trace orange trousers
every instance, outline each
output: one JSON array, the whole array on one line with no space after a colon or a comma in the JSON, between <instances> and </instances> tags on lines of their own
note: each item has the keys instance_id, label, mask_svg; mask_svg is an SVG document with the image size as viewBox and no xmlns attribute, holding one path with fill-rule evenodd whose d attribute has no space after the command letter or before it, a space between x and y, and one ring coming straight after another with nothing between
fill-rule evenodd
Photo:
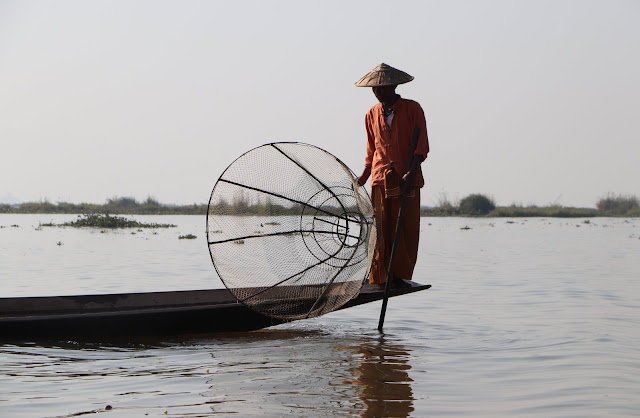
<instances>
[{"instance_id":1,"label":"orange trousers","mask_svg":"<svg viewBox=\"0 0 640 418\"><path fill-rule=\"evenodd\" d=\"M373 284L380 284L386 282L401 201L401 196L386 198L384 186L373 185L372 190L372 201L375 214L377 233L376 253L374 257L370 273L369 282ZM420 225L420 189L415 187L413 196L408 197L405 205L403 227L400 234L394 269L394 276L406 280L411 280L417 259Z\"/></svg>"}]
</instances>

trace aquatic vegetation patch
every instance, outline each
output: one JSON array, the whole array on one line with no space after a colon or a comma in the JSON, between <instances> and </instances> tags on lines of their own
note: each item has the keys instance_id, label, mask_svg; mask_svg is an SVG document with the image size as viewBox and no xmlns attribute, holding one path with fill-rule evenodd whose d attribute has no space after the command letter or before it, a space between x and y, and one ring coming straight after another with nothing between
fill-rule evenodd
<instances>
[{"instance_id":1,"label":"aquatic vegetation patch","mask_svg":"<svg viewBox=\"0 0 640 418\"><path fill-rule=\"evenodd\" d=\"M181 235L177 238L180 239L195 239L198 237L192 234L187 234L185 235Z\"/></svg>"},{"instance_id":2,"label":"aquatic vegetation patch","mask_svg":"<svg viewBox=\"0 0 640 418\"><path fill-rule=\"evenodd\" d=\"M134 220L119 216L114 216L107 214L86 214L82 215L79 215L77 220L60 224L52 224L47 226L77 227L80 228L84 227L117 229L120 228L164 228L177 227L173 224L149 223L142 223Z\"/></svg>"}]
</instances>

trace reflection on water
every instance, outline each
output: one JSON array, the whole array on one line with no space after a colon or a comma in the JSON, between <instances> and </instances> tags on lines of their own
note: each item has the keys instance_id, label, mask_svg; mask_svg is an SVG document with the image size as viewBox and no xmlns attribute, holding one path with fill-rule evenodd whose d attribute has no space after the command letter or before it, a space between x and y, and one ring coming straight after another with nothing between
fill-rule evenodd
<instances>
[{"instance_id":1,"label":"reflection on water","mask_svg":"<svg viewBox=\"0 0 640 418\"><path fill-rule=\"evenodd\" d=\"M409 361L410 354L399 344L388 341L382 336L377 339L370 340L348 348L361 355L360 365L354 370L355 381L344 381L359 386L359 396L366 407L360 416L366 417L385 416L401 417L407 416L414 410L413 405L414 400L411 385L412 380L408 373L411 368Z\"/></svg>"},{"instance_id":2,"label":"reflection on water","mask_svg":"<svg viewBox=\"0 0 640 418\"><path fill-rule=\"evenodd\" d=\"M399 342L373 334L345 334L339 330L295 325L291 324L281 328L248 333L237 333L158 340L148 339L70 342L58 342L0 345L0 416L74 416L108 410L125 415L130 414L206 415L213 414L320 416L333 415L362 416L409 416L414 409L409 351Z\"/></svg>"},{"instance_id":3,"label":"reflection on water","mask_svg":"<svg viewBox=\"0 0 640 418\"><path fill-rule=\"evenodd\" d=\"M209 389L201 393L212 410L217 413L234 413L280 415L284 414L305 415L346 414L366 417L375 416L408 416L413 410L413 394L409 374L409 352L400 344L378 336L356 335L343 335L312 330L292 329L269 330L246 334L232 334L227 342L233 346L234 351L232 357L219 347L211 353L217 364L208 381Z\"/></svg>"}]
</instances>

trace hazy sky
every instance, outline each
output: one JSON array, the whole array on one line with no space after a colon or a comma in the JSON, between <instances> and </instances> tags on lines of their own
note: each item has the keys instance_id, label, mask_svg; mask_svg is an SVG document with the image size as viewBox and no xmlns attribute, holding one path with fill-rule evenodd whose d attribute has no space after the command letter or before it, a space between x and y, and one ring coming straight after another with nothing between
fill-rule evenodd
<instances>
[{"instance_id":1,"label":"hazy sky","mask_svg":"<svg viewBox=\"0 0 640 418\"><path fill-rule=\"evenodd\" d=\"M40 200L101 203L113 196L154 197L164 203L205 203L218 176L236 157L255 146L274 141L301 141L319 146L338 156L358 174L362 169L365 150L364 114L376 101L370 89L353 87L358 79L382 61L410 73L416 80L397 89L402 96L421 102L427 117L431 151L424 165L426 183L421 204L434 205L445 192L452 201L476 192L492 195L498 204L552 204L591 206L608 192L640 195L640 1L624 1L222 1L0 1L0 200Z\"/></svg>"}]
</instances>

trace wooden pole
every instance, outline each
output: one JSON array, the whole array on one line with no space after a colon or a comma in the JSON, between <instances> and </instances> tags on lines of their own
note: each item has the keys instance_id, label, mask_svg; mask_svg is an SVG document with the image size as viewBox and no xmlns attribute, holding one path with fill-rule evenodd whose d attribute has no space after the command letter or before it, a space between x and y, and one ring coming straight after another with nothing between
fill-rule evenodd
<instances>
[{"instance_id":1,"label":"wooden pole","mask_svg":"<svg viewBox=\"0 0 640 418\"><path fill-rule=\"evenodd\" d=\"M382 332L387 307L390 288L390 283L394 278L394 273L395 265L398 243L404 221L404 215L406 203L411 184L403 186L401 197L401 202L398 214L398 218L392 247L391 254L385 287L384 295L378 327L378 332ZM417 144L420 131L420 127L415 127L413 134L411 148L411 153L409 159L409 167L410 173L409 180L413 179L415 174L413 171L414 154L417 147Z\"/></svg>"}]
</instances>

